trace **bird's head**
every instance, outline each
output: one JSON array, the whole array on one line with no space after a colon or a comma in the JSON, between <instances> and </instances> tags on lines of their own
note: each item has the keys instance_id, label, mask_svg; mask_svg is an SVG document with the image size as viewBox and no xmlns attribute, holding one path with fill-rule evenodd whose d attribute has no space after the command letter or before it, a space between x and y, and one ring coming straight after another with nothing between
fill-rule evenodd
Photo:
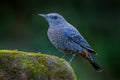
<instances>
[{"instance_id":1,"label":"bird's head","mask_svg":"<svg viewBox=\"0 0 120 80\"><path fill-rule=\"evenodd\" d=\"M47 14L37 14L45 18L48 22L50 27L54 27L61 24L66 24L66 21L60 14L56 13L51 13Z\"/></svg>"}]
</instances>

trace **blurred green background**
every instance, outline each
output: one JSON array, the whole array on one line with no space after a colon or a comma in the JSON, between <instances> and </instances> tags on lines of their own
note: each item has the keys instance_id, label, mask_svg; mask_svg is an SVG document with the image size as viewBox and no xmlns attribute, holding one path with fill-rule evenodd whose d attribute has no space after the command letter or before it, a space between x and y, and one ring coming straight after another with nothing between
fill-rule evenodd
<instances>
[{"instance_id":1,"label":"blurred green background","mask_svg":"<svg viewBox=\"0 0 120 80\"><path fill-rule=\"evenodd\" d=\"M101 63L102 69L103 67L103 72L100 73L96 72L88 62L80 56L78 55L71 64L78 78L78 80L120 80L120 46L119 48L120 42L120 1L118 0L66 0L2 0L0 4L0 49L15 49L27 51L41 52L62 57L64 54L55 49L51 44L48 39L47 36L48 23L41 17L36 14L41 13L53 13L51 12L59 13L64 16L66 20L77 28L85 38L97 52L98 54L97 56L93 55L93 56L100 65ZM65 59L68 60L70 56L69 56Z\"/></svg>"}]
</instances>

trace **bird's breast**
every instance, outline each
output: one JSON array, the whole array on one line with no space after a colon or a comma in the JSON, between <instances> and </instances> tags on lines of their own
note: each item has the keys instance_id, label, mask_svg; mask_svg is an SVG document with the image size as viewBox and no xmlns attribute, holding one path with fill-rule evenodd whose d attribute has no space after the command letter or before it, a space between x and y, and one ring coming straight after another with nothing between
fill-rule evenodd
<instances>
[{"instance_id":1,"label":"bird's breast","mask_svg":"<svg viewBox=\"0 0 120 80\"><path fill-rule=\"evenodd\" d=\"M59 29L48 29L48 37L50 41L56 48L60 48L64 47L64 44L66 40L65 35L62 29L57 30Z\"/></svg>"}]
</instances>

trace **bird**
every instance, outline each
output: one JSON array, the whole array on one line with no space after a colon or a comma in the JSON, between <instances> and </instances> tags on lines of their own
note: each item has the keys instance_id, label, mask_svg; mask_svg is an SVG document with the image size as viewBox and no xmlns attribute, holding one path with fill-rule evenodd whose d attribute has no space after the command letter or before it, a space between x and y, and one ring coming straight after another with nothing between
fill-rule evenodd
<instances>
[{"instance_id":1,"label":"bird","mask_svg":"<svg viewBox=\"0 0 120 80\"><path fill-rule=\"evenodd\" d=\"M92 48L89 44L76 28L68 22L67 21L63 16L58 13L50 13L46 14L39 14L37 15L41 16L46 19L49 25L49 27L47 33L49 39L53 46L59 50L60 51L64 53L65 53L64 58L67 54L71 54L72 56L72 57L69 61L70 64L76 55L77 54L81 54L93 67L96 71L101 72L102 70L102 69L98 63L97 65L97 63L93 58L91 55L91 53L96 54L96 51L92 49Z\"/></svg>"}]
</instances>

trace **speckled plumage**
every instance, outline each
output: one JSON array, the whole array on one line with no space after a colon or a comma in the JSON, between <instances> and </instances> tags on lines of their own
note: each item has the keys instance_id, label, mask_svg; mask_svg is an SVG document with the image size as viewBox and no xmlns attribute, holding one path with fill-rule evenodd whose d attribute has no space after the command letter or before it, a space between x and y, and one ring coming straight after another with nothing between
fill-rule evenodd
<instances>
[{"instance_id":1,"label":"speckled plumage","mask_svg":"<svg viewBox=\"0 0 120 80\"><path fill-rule=\"evenodd\" d=\"M70 27L65 27L63 28L64 25L61 25L55 28L53 28L49 27L48 32L48 37L50 40L50 41L56 48L65 53L71 53L69 54L75 53L77 53L80 52L78 53L82 52L83 48L78 44L69 39L69 37L68 37L66 32L69 28ZM72 31L72 28L71 29Z\"/></svg>"},{"instance_id":2,"label":"speckled plumage","mask_svg":"<svg viewBox=\"0 0 120 80\"><path fill-rule=\"evenodd\" d=\"M47 20L49 24L49 28L47 33L48 35L48 37L50 41L56 48L65 53L73 54L79 53L90 62L97 71L101 71L101 69L97 63L95 61L90 55L90 53L96 53L91 47L88 43L82 36L77 29L67 22L60 14L56 13L51 13L49 14L40 14L40 16L42 16ZM70 63L75 56L74 54L74 57L70 60Z\"/></svg>"}]
</instances>

